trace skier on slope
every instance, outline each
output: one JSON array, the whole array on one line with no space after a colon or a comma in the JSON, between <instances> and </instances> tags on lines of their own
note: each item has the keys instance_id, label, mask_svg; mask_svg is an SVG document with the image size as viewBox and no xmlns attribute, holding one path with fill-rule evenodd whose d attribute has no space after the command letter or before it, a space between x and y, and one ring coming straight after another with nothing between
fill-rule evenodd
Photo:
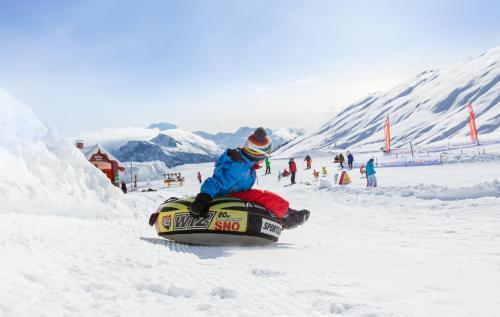
<instances>
[{"instance_id":1,"label":"skier on slope","mask_svg":"<svg viewBox=\"0 0 500 317\"><path fill-rule=\"evenodd\" d=\"M272 152L271 140L263 128L257 128L253 134L248 137L246 143L242 148L228 149L219 157L215 163L215 167L213 176L206 179L202 185L201 190L193 202L189 207L190 212L193 217L199 217L207 214L210 201L215 197L224 196L235 197L258 204L266 208L282 220L284 229L290 229L306 222L310 214L309 210L296 210L289 208L289 204L286 200L270 191L251 189L255 182L256 178L256 174L255 169L259 168L261 163Z\"/></svg>"}]
</instances>

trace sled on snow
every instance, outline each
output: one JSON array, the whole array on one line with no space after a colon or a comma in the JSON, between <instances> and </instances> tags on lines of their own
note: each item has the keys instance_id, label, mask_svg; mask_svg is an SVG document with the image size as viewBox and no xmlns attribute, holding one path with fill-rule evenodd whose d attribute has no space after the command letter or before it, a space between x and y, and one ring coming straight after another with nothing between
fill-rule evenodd
<instances>
[{"instance_id":1,"label":"sled on snow","mask_svg":"<svg viewBox=\"0 0 500 317\"><path fill-rule=\"evenodd\" d=\"M176 242L195 245L207 245L211 246L230 245L267 245L277 242L283 229L281 220L275 216L271 212L259 205L236 198L222 197L213 199L209 205L207 216L195 218L190 215L188 207L194 201L194 197L182 199L172 197L165 201L150 217L149 224L155 228L159 236Z\"/></svg>"}]
</instances>

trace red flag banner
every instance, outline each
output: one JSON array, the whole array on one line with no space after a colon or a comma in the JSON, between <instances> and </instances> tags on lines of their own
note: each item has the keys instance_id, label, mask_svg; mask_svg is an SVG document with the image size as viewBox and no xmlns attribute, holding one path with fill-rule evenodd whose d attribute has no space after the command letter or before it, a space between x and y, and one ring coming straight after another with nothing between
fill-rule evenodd
<instances>
[{"instance_id":1,"label":"red flag banner","mask_svg":"<svg viewBox=\"0 0 500 317\"><path fill-rule=\"evenodd\" d=\"M469 114L469 120L470 136L472 141L477 141L477 132L475 120L475 116L473 111L472 104L470 101L467 107Z\"/></svg>"},{"instance_id":2,"label":"red flag banner","mask_svg":"<svg viewBox=\"0 0 500 317\"><path fill-rule=\"evenodd\" d=\"M384 133L385 147L385 151L386 153L390 153L390 129L389 114L387 114L386 120L384 126Z\"/></svg>"}]
</instances>

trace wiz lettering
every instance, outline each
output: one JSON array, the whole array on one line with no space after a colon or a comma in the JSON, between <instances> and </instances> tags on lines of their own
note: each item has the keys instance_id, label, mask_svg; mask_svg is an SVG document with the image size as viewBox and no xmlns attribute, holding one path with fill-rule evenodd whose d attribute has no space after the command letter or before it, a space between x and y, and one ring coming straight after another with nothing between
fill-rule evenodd
<instances>
[{"instance_id":1,"label":"wiz lettering","mask_svg":"<svg viewBox=\"0 0 500 317\"><path fill-rule=\"evenodd\" d=\"M175 214L174 221L174 226L175 230L188 230L203 229L207 229L210 223L213 218L214 214L213 212L208 212L207 217L199 218L193 218L187 213L181 213Z\"/></svg>"}]
</instances>

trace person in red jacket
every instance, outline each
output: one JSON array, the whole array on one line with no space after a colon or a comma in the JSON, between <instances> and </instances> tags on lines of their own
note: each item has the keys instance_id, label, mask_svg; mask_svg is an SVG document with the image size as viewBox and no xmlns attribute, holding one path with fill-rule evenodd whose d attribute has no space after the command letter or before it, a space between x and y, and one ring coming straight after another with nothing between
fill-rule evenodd
<instances>
[{"instance_id":1,"label":"person in red jacket","mask_svg":"<svg viewBox=\"0 0 500 317\"><path fill-rule=\"evenodd\" d=\"M295 184L295 177L297 169L296 164L294 161L294 158L290 158L289 163L289 168L291 175L291 184Z\"/></svg>"}]
</instances>

